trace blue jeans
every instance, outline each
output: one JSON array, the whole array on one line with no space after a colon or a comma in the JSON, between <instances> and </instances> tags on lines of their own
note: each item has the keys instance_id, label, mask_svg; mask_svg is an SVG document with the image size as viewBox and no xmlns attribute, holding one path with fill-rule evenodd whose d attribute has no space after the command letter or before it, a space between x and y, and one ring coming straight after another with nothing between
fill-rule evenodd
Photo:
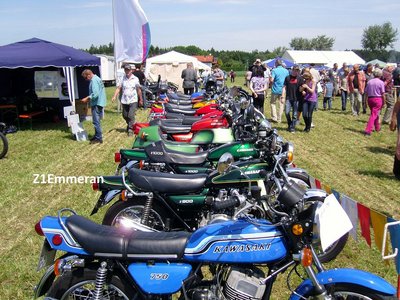
<instances>
[{"instance_id":1,"label":"blue jeans","mask_svg":"<svg viewBox=\"0 0 400 300\"><path fill-rule=\"evenodd\" d=\"M303 106L303 116L305 124L306 125L305 130L309 130L311 129L312 117L316 104L316 102L306 101L304 101Z\"/></svg>"},{"instance_id":2,"label":"blue jeans","mask_svg":"<svg viewBox=\"0 0 400 300\"><path fill-rule=\"evenodd\" d=\"M347 101L348 93L347 91L343 91L342 89L341 93L342 109L344 112L346 109Z\"/></svg>"},{"instance_id":3,"label":"blue jeans","mask_svg":"<svg viewBox=\"0 0 400 300\"><path fill-rule=\"evenodd\" d=\"M101 106L96 105L91 107L92 113L92 122L94 126L95 132L94 139L96 139L102 141L102 131L100 122L103 117L103 112L104 108Z\"/></svg>"},{"instance_id":4,"label":"blue jeans","mask_svg":"<svg viewBox=\"0 0 400 300\"><path fill-rule=\"evenodd\" d=\"M287 120L288 125L288 129L289 131L293 131L295 128L296 123L297 119L298 107L299 101L295 100L288 100L287 98L285 105L285 112ZM292 111L292 115L291 117L291 113Z\"/></svg>"}]
</instances>

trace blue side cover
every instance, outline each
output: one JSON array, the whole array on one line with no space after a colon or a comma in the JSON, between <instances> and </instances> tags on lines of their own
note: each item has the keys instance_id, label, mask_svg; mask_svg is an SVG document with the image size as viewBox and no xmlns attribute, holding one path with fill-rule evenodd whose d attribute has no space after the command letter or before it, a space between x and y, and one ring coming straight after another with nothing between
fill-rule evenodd
<instances>
[{"instance_id":1,"label":"blue side cover","mask_svg":"<svg viewBox=\"0 0 400 300\"><path fill-rule=\"evenodd\" d=\"M156 294L169 294L177 292L181 287L183 281L187 278L190 273L192 268L190 264L176 263L156 263L151 265L144 263L133 263L128 266L128 271L142 290L147 293Z\"/></svg>"},{"instance_id":2,"label":"blue side cover","mask_svg":"<svg viewBox=\"0 0 400 300\"><path fill-rule=\"evenodd\" d=\"M87 255L88 253L75 241L73 239L61 226L57 217L47 216L42 219L40 224L46 238L50 245L52 249L59 250L71 253ZM55 245L53 242L53 237L56 235L60 235L62 238L62 243L59 245ZM65 216L61 219L65 222Z\"/></svg>"},{"instance_id":3,"label":"blue side cover","mask_svg":"<svg viewBox=\"0 0 400 300\"><path fill-rule=\"evenodd\" d=\"M325 285L342 283L355 284L359 285L372 290L388 295L395 295L396 289L384 279L378 276L361 270L353 269L332 269L317 274L317 278L320 283ZM297 295L305 295L314 288L311 281L308 278L298 286L295 291L296 294L293 293L290 298L290 300L299 300L302 298Z\"/></svg>"}]
</instances>

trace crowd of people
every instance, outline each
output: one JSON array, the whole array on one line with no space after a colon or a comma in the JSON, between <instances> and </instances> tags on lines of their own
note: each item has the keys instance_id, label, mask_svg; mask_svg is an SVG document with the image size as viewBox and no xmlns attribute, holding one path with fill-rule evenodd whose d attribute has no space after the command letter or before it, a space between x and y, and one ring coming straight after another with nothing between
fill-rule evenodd
<instances>
[{"instance_id":1,"label":"crowd of people","mask_svg":"<svg viewBox=\"0 0 400 300\"><path fill-rule=\"evenodd\" d=\"M400 63L395 67L391 65L381 68L377 65L367 64L363 69L358 63L350 67L345 62L340 69L336 63L331 69L321 68L319 71L313 63L301 69L297 64L290 69L286 69L280 59L276 59L275 66L272 70L261 64L261 60L257 59L245 74L245 83L252 92L254 105L264 112L264 104L269 86L271 87L270 105L272 122L281 123L283 113L285 112L287 124L287 130L293 134L296 130L296 126L300 124L301 115L305 125L303 131L307 133L314 127L313 118L313 113L318 110L318 97L322 97L323 110L332 110L332 98L341 97L341 110L346 111L350 102L349 108L353 116L357 118L361 114L366 114L369 107L370 115L364 130L364 135L368 137L375 132L380 132L382 124L389 124L392 131L398 129L397 148L393 171L396 177L400 180L400 102L395 103L395 99L400 96Z\"/></svg>"}]
</instances>

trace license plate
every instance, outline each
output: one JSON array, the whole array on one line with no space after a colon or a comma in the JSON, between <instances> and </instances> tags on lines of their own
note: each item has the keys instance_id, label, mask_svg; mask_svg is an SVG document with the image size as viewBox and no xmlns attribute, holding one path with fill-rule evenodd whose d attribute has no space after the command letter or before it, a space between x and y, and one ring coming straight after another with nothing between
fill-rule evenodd
<instances>
[{"instance_id":1,"label":"license plate","mask_svg":"<svg viewBox=\"0 0 400 300\"><path fill-rule=\"evenodd\" d=\"M54 259L56 254L56 250L52 249L51 249L50 245L47 240L44 240L43 246L41 252L39 259L37 270L38 271L45 267L46 267L54 263Z\"/></svg>"}]
</instances>

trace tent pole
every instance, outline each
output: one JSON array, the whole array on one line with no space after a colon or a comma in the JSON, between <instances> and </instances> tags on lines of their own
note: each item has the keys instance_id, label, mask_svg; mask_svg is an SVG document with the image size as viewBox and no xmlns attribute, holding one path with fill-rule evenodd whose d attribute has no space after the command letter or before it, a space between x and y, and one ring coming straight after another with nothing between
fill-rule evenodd
<instances>
[{"instance_id":1,"label":"tent pole","mask_svg":"<svg viewBox=\"0 0 400 300\"><path fill-rule=\"evenodd\" d=\"M118 63L115 51L115 21L115 0L113 0L112 3L113 21L113 43L114 61L114 65L115 81L117 87L117 82L118 76L117 72L118 68ZM121 110L121 106L120 97L118 97L117 102L117 111L120 112Z\"/></svg>"}]
</instances>

